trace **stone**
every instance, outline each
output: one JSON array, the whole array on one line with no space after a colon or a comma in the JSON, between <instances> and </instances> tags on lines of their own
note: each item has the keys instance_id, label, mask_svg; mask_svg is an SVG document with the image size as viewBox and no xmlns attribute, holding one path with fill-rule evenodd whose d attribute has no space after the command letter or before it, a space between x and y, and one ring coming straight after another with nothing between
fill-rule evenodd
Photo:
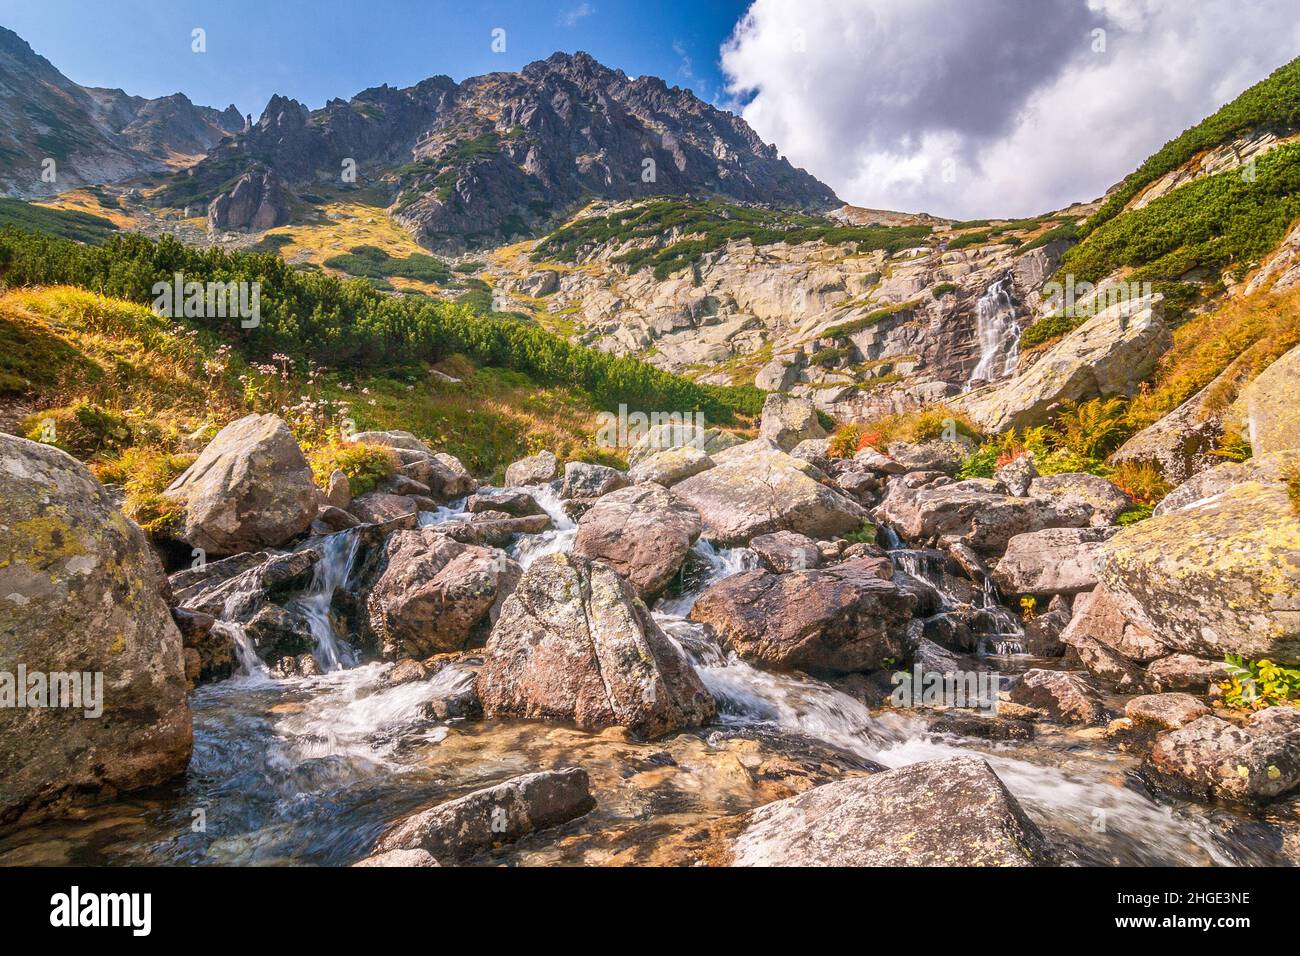
<instances>
[{"instance_id":1,"label":"stone","mask_svg":"<svg viewBox=\"0 0 1300 956\"><path fill-rule=\"evenodd\" d=\"M1228 413L1229 419L1241 425L1243 434L1248 436L1254 454L1260 456L1283 450L1300 450L1300 406L1295 389L1300 377L1300 345L1275 361L1242 390Z\"/></svg>"},{"instance_id":2,"label":"stone","mask_svg":"<svg viewBox=\"0 0 1300 956\"><path fill-rule=\"evenodd\" d=\"M546 514L533 496L524 491L513 489L506 489L487 492L479 492L466 499L466 512L473 514L485 512L494 512L503 513L513 517L523 517Z\"/></svg>"},{"instance_id":3,"label":"stone","mask_svg":"<svg viewBox=\"0 0 1300 956\"><path fill-rule=\"evenodd\" d=\"M531 833L560 825L587 814L595 807L586 770L575 767L532 773L516 777L415 814L401 821L380 840L375 849L380 854L403 850L422 850L440 862L461 862L495 846L514 842Z\"/></svg>"},{"instance_id":4,"label":"stone","mask_svg":"<svg viewBox=\"0 0 1300 956\"><path fill-rule=\"evenodd\" d=\"M562 499L595 499L628 485L628 480L625 474L613 468L603 465L580 462L571 462L565 465L563 483L560 494Z\"/></svg>"},{"instance_id":5,"label":"stone","mask_svg":"<svg viewBox=\"0 0 1300 956\"><path fill-rule=\"evenodd\" d=\"M639 597L648 601L659 595L678 573L701 531L702 526L699 514L659 484L649 483L624 488L602 496L579 518L573 554L603 561L612 567L630 583Z\"/></svg>"},{"instance_id":6,"label":"stone","mask_svg":"<svg viewBox=\"0 0 1300 956\"><path fill-rule=\"evenodd\" d=\"M692 446L682 446L665 450L642 460L628 471L628 478L633 484L652 482L671 487L681 481L712 468L715 464L706 452Z\"/></svg>"},{"instance_id":7,"label":"stone","mask_svg":"<svg viewBox=\"0 0 1300 956\"><path fill-rule=\"evenodd\" d=\"M1211 713L1210 708L1194 697L1185 693L1164 693L1137 696L1128 701L1125 706L1125 714L1136 724L1150 725L1163 730L1176 729Z\"/></svg>"},{"instance_id":8,"label":"stone","mask_svg":"<svg viewBox=\"0 0 1300 956\"><path fill-rule=\"evenodd\" d=\"M1293 791L1300 783L1300 708L1273 707L1253 713L1243 728L1215 716L1203 716L1179 728L1158 734L1146 765L1161 783L1170 783L1202 799L1213 797L1237 801L1264 802Z\"/></svg>"},{"instance_id":9,"label":"stone","mask_svg":"<svg viewBox=\"0 0 1300 956\"><path fill-rule=\"evenodd\" d=\"M516 535L544 533L552 528L552 521L547 514L513 517L503 512L488 511L475 513L467 519L451 520L437 525L437 530L448 537L466 544L472 544L488 547L503 548L509 545Z\"/></svg>"},{"instance_id":10,"label":"stone","mask_svg":"<svg viewBox=\"0 0 1300 956\"><path fill-rule=\"evenodd\" d=\"M184 540L214 557L279 546L307 530L317 512L320 494L313 481L311 469L287 425L275 415L250 415L225 426L192 464L164 493L186 508Z\"/></svg>"},{"instance_id":11,"label":"stone","mask_svg":"<svg viewBox=\"0 0 1300 956\"><path fill-rule=\"evenodd\" d=\"M949 475L956 474L972 449L963 442L940 440L932 440L918 443L894 442L888 446L888 455L902 469L901 473L914 472L939 472Z\"/></svg>"},{"instance_id":12,"label":"stone","mask_svg":"<svg viewBox=\"0 0 1300 956\"><path fill-rule=\"evenodd\" d=\"M1010 494L1016 497L1024 497L1028 495L1032 484L1038 475L1033 454L1022 454L995 471L994 478L1006 486Z\"/></svg>"},{"instance_id":13,"label":"stone","mask_svg":"<svg viewBox=\"0 0 1300 956\"><path fill-rule=\"evenodd\" d=\"M1029 494L1034 497L1044 499L1065 507L1081 505L1092 507L1092 524L1099 527L1115 525L1121 514L1133 508L1134 502L1127 494L1105 478L1085 473L1063 473L1050 476L1035 478L1030 486Z\"/></svg>"},{"instance_id":14,"label":"stone","mask_svg":"<svg viewBox=\"0 0 1300 956\"><path fill-rule=\"evenodd\" d=\"M764 567L777 574L818 568L822 562L822 555L816 542L804 535L786 531L781 531L765 535L761 535L751 540L750 547L757 555Z\"/></svg>"},{"instance_id":15,"label":"stone","mask_svg":"<svg viewBox=\"0 0 1300 956\"><path fill-rule=\"evenodd\" d=\"M1227 680L1229 673L1226 663L1221 660L1207 660L1184 654L1173 654L1151 662L1144 673L1148 685L1154 692L1189 691L1206 694L1210 686Z\"/></svg>"},{"instance_id":16,"label":"stone","mask_svg":"<svg viewBox=\"0 0 1300 956\"><path fill-rule=\"evenodd\" d=\"M683 447L693 447L712 457L729 448L742 444L742 439L729 432L716 429L707 429L701 424L680 422L655 424L639 434L628 453L629 466L634 467L642 461L663 451Z\"/></svg>"},{"instance_id":17,"label":"stone","mask_svg":"<svg viewBox=\"0 0 1300 956\"><path fill-rule=\"evenodd\" d=\"M237 668L235 649L233 642L223 630L216 627L217 619L211 615L178 607L172 610L172 616L181 635L187 663L187 677L192 685L222 680L232 675ZM191 676L189 672L191 656L196 672Z\"/></svg>"},{"instance_id":18,"label":"stone","mask_svg":"<svg viewBox=\"0 0 1300 956\"><path fill-rule=\"evenodd\" d=\"M664 634L630 586L610 566L576 556L557 554L535 560L505 603L488 641L477 686L486 716L565 719L587 730L622 725L641 738L652 738L709 722L715 715L714 701L679 648Z\"/></svg>"},{"instance_id":19,"label":"stone","mask_svg":"<svg viewBox=\"0 0 1300 956\"><path fill-rule=\"evenodd\" d=\"M1284 482L1292 469L1300 467L1300 451L1287 451L1256 456L1244 462L1225 462L1202 472L1189 479L1169 493L1154 509L1154 516L1160 517L1184 509L1222 494L1237 485L1249 482L1274 483Z\"/></svg>"},{"instance_id":20,"label":"stone","mask_svg":"<svg viewBox=\"0 0 1300 956\"><path fill-rule=\"evenodd\" d=\"M672 492L702 516L704 537L718 544L742 544L759 535L781 530L794 531L819 540L860 530L868 514L860 504L806 474L798 465L807 465L781 452L767 450L717 463L715 467L676 484Z\"/></svg>"},{"instance_id":21,"label":"stone","mask_svg":"<svg viewBox=\"0 0 1300 956\"><path fill-rule=\"evenodd\" d=\"M888 560L860 559L822 569L775 575L763 570L747 571L726 578L706 589L693 606L689 619L709 626L723 644L758 666L782 670L800 670L822 676L880 669L906 657L905 635L918 598L889 580Z\"/></svg>"},{"instance_id":22,"label":"stone","mask_svg":"<svg viewBox=\"0 0 1300 956\"><path fill-rule=\"evenodd\" d=\"M505 484L509 487L544 485L556 479L559 474L559 462L555 455L548 451L544 451L512 463L507 469L505 475Z\"/></svg>"},{"instance_id":23,"label":"stone","mask_svg":"<svg viewBox=\"0 0 1300 956\"><path fill-rule=\"evenodd\" d=\"M789 452L804 440L826 438L827 434L820 422L816 406L809 400L782 393L771 393L766 398L763 406L760 428L760 436L773 442L784 451Z\"/></svg>"},{"instance_id":24,"label":"stone","mask_svg":"<svg viewBox=\"0 0 1300 956\"><path fill-rule=\"evenodd\" d=\"M825 784L797 796L762 806L748 815L745 827L733 842L733 864L743 866L932 866L939 867L1044 865L1055 861L1048 843L985 760L974 756L918 763L885 772Z\"/></svg>"},{"instance_id":25,"label":"stone","mask_svg":"<svg viewBox=\"0 0 1300 956\"><path fill-rule=\"evenodd\" d=\"M381 492L369 492L354 499L347 511L361 522L367 524L381 524L418 514L420 509L416 500L410 496L394 495Z\"/></svg>"},{"instance_id":26,"label":"stone","mask_svg":"<svg viewBox=\"0 0 1300 956\"><path fill-rule=\"evenodd\" d=\"M1062 637L1066 643L1077 644L1084 640L1096 641L1110 648L1128 660L1141 663L1166 655L1169 650L1153 636L1150 631L1129 621L1121 606L1105 586L1101 585L1092 592L1080 596L1076 599L1071 620Z\"/></svg>"},{"instance_id":27,"label":"stone","mask_svg":"<svg viewBox=\"0 0 1300 956\"><path fill-rule=\"evenodd\" d=\"M1065 723L1100 724L1108 716L1099 696L1082 675L1072 672L1036 669L1025 672L1009 693L1009 700L1013 703L1028 707L1045 715L1050 719Z\"/></svg>"},{"instance_id":28,"label":"stone","mask_svg":"<svg viewBox=\"0 0 1300 956\"><path fill-rule=\"evenodd\" d=\"M8 699L0 729L0 824L58 814L75 802L103 799L161 784L184 772L191 754L192 734L182 639L166 602L167 584L159 561L142 531L121 515L107 491L82 464L56 448L0 433L0 674L6 674ZM33 688L43 686L49 697L33 700ZM27 706L15 709L16 693L24 693ZM82 675L97 675L88 686Z\"/></svg>"},{"instance_id":29,"label":"stone","mask_svg":"<svg viewBox=\"0 0 1300 956\"><path fill-rule=\"evenodd\" d=\"M328 504L336 509L344 510L350 505L352 498L352 493L349 479L343 471L337 469L332 472L327 486L326 497Z\"/></svg>"},{"instance_id":30,"label":"stone","mask_svg":"<svg viewBox=\"0 0 1300 956\"><path fill-rule=\"evenodd\" d=\"M808 462L825 472L829 472L832 466L828 452L829 448L829 438L817 438L803 440L790 451L790 457Z\"/></svg>"},{"instance_id":31,"label":"stone","mask_svg":"<svg viewBox=\"0 0 1300 956\"><path fill-rule=\"evenodd\" d=\"M1008 542L1004 554L992 572L993 580L1001 592L1010 595L1048 596L1058 594L1073 594L1094 589L1098 583L1097 564L1100 546L1115 532L1104 528L1050 528L1014 536Z\"/></svg>"},{"instance_id":32,"label":"stone","mask_svg":"<svg viewBox=\"0 0 1300 956\"><path fill-rule=\"evenodd\" d=\"M453 541L433 526L418 530L394 532L385 545L386 566L367 597L367 611L370 628L377 639L384 659L420 658L465 648L479 627L486 623L516 585L523 571L517 563L499 551Z\"/></svg>"},{"instance_id":33,"label":"stone","mask_svg":"<svg viewBox=\"0 0 1300 956\"><path fill-rule=\"evenodd\" d=\"M372 855L351 865L358 868L381 867L386 868L413 868L436 867L440 865L427 851L420 849L413 850L393 850Z\"/></svg>"}]
</instances>

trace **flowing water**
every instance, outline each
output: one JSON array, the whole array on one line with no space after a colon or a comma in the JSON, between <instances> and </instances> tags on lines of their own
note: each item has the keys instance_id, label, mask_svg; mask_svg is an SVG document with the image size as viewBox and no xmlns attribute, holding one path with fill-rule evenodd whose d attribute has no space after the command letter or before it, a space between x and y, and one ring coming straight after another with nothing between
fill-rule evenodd
<instances>
[{"instance_id":1,"label":"flowing water","mask_svg":"<svg viewBox=\"0 0 1300 956\"><path fill-rule=\"evenodd\" d=\"M793 765L796 777L834 764L851 773L964 754L983 755L1069 863L1130 865L1276 863L1277 828L1220 811L1153 799L1135 780L1135 760L1094 735L1044 725L1034 740L1000 743L934 733L918 712L869 708L860 700L816 679L760 671L720 647L707 630L686 619L696 598L710 583L758 565L753 551L696 544L676 589L654 607L655 618L689 657L718 703L719 715L712 726L651 743L539 721L436 720L425 706L443 691L463 689L471 677L459 669L445 669L434 680L388 685L389 664L354 664L347 643L334 633L329 598L345 582L356 554L355 537L344 533L328 539L314 581L298 602L312 620L323 675L273 679L237 624L217 625L233 639L244 666L239 676L199 688L192 696L195 744L190 770L181 785L0 835L0 863L348 864L364 856L391 823L414 810L531 770L580 764L590 773L598 809L565 827L563 842L544 833L492 853L483 862L530 863L684 862L674 843L682 834L791 793L772 781ZM524 563L571 547L574 529L549 489L533 489L557 529L516 543L513 552ZM934 553L903 549L892 554L897 568L933 584L953 607L965 599L936 568ZM426 525L456 518L463 505L421 518Z\"/></svg>"},{"instance_id":2,"label":"flowing water","mask_svg":"<svg viewBox=\"0 0 1300 956\"><path fill-rule=\"evenodd\" d=\"M1019 358L1018 347L1020 332L1013 295L1013 278L1008 274L991 283L976 305L977 335L980 349L979 360L969 376L967 389L978 383L993 382L1014 372Z\"/></svg>"}]
</instances>

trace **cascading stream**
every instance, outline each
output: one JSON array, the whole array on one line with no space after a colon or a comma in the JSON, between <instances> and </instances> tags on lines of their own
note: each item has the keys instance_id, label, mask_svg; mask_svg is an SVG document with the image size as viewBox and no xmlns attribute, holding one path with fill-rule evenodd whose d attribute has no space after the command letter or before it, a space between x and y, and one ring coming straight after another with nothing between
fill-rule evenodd
<instances>
[{"instance_id":1,"label":"cascading stream","mask_svg":"<svg viewBox=\"0 0 1300 956\"><path fill-rule=\"evenodd\" d=\"M977 335L980 349L979 360L969 376L966 386L968 390L977 384L993 382L1014 372L1019 358L1019 338L1020 332L1013 295L1013 277L1009 273L991 284L976 305Z\"/></svg>"},{"instance_id":2,"label":"cascading stream","mask_svg":"<svg viewBox=\"0 0 1300 956\"><path fill-rule=\"evenodd\" d=\"M313 580L308 592L296 603L308 622L315 642L314 656L322 671L329 672L354 666L356 662L352 648L337 636L331 614L331 607L336 590L345 584L351 572L361 538L353 531L342 531L325 539L322 556L315 566Z\"/></svg>"}]
</instances>

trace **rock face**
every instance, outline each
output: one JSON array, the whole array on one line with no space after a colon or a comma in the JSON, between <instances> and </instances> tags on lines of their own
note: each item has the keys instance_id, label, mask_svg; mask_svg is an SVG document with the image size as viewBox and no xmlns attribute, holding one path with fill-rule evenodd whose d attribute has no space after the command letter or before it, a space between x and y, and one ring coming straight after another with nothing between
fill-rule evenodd
<instances>
[{"instance_id":1,"label":"rock face","mask_svg":"<svg viewBox=\"0 0 1300 956\"><path fill-rule=\"evenodd\" d=\"M513 843L531 832L560 825L587 813L595 807L587 773L579 767L523 775L418 813L402 821L381 839L376 848L377 855L400 851L423 851L440 862L462 861L502 843Z\"/></svg>"},{"instance_id":2,"label":"rock face","mask_svg":"<svg viewBox=\"0 0 1300 956\"><path fill-rule=\"evenodd\" d=\"M1057 594L1073 594L1093 589L1098 584L1097 565L1100 546L1114 533L1112 529L1094 528L1053 528L1016 536L1010 539L1004 555L993 571L993 578L999 589L1008 595L1019 594L1042 596Z\"/></svg>"},{"instance_id":3,"label":"rock face","mask_svg":"<svg viewBox=\"0 0 1300 956\"><path fill-rule=\"evenodd\" d=\"M1272 364L1244 389L1230 411L1229 416L1244 425L1243 433L1248 435L1255 455L1264 455L1278 451L1300 449L1300 405L1295 390L1296 382L1300 380L1300 346L1288 352Z\"/></svg>"},{"instance_id":4,"label":"rock face","mask_svg":"<svg viewBox=\"0 0 1300 956\"><path fill-rule=\"evenodd\" d=\"M513 463L507 469L505 475L505 484L510 487L547 484L559 475L559 463L555 455L547 450Z\"/></svg>"},{"instance_id":5,"label":"rock face","mask_svg":"<svg viewBox=\"0 0 1300 956\"><path fill-rule=\"evenodd\" d=\"M1254 713L1243 728L1213 716L1204 716L1158 737L1149 758L1149 766L1165 781L1176 781L1201 796L1211 795L1232 800L1263 801L1283 795L1300 785L1300 710L1286 707L1274 707Z\"/></svg>"},{"instance_id":6,"label":"rock face","mask_svg":"<svg viewBox=\"0 0 1300 956\"><path fill-rule=\"evenodd\" d=\"M1247 481L1197 505L1132 525L1110 539L1102 548L1098 575L1129 621L1147 631L1170 650L1220 660L1228 653L1283 662L1300 661L1300 521L1285 485Z\"/></svg>"},{"instance_id":7,"label":"rock face","mask_svg":"<svg viewBox=\"0 0 1300 956\"><path fill-rule=\"evenodd\" d=\"M760 436L773 442L784 451L789 452L805 440L826 438L826 433L818 418L816 406L810 401L785 394L775 393L768 395L764 403L760 429Z\"/></svg>"},{"instance_id":8,"label":"rock face","mask_svg":"<svg viewBox=\"0 0 1300 956\"><path fill-rule=\"evenodd\" d=\"M1116 303L1100 312L1047 351L1032 367L1004 385L978 392L962 402L967 414L986 431L1000 432L1012 427L1021 428L1043 424L1058 403L1129 394L1154 369L1156 360L1171 345L1171 335L1163 320L1161 300L1157 295L1149 304L1138 301Z\"/></svg>"},{"instance_id":9,"label":"rock face","mask_svg":"<svg viewBox=\"0 0 1300 956\"><path fill-rule=\"evenodd\" d=\"M918 599L886 578L888 567L872 559L858 559L823 569L778 575L763 571L747 571L727 578L707 589L695 603L690 619L710 626L722 641L749 662L765 667L830 675L878 669L904 659L906 632Z\"/></svg>"},{"instance_id":10,"label":"rock face","mask_svg":"<svg viewBox=\"0 0 1300 956\"><path fill-rule=\"evenodd\" d=\"M715 467L676 484L673 493L700 513L704 524L703 537L721 544L745 543L754 536L780 530L792 531L816 538L825 538L859 530L868 514L862 506L835 490L821 484L804 471L810 466L778 451L759 450L717 463Z\"/></svg>"},{"instance_id":11,"label":"rock face","mask_svg":"<svg viewBox=\"0 0 1300 956\"><path fill-rule=\"evenodd\" d=\"M958 758L920 763L877 774L830 783L754 810L733 847L733 863L744 866L1031 866L1053 863L1053 854L1044 837L983 758Z\"/></svg>"},{"instance_id":12,"label":"rock face","mask_svg":"<svg viewBox=\"0 0 1300 956\"><path fill-rule=\"evenodd\" d=\"M208 229L215 232L246 231L260 232L288 223L290 216L289 196L279 176L272 169L256 163L240 176L230 188L218 194L209 204L207 213Z\"/></svg>"},{"instance_id":13,"label":"rock face","mask_svg":"<svg viewBox=\"0 0 1300 956\"><path fill-rule=\"evenodd\" d=\"M251 415L225 426L196 460L167 490L166 495L186 506L185 540L212 555L227 555L280 545L306 530L317 512L320 494L313 481L311 469L287 425L275 415Z\"/></svg>"},{"instance_id":14,"label":"rock face","mask_svg":"<svg viewBox=\"0 0 1300 956\"><path fill-rule=\"evenodd\" d=\"M518 564L498 551L457 542L430 527L414 531L398 531L390 536L385 546L386 567L367 597L369 623L380 644L382 656L388 660L426 656L463 649L476 629L514 588L523 572Z\"/></svg>"},{"instance_id":15,"label":"rock face","mask_svg":"<svg viewBox=\"0 0 1300 956\"><path fill-rule=\"evenodd\" d=\"M157 785L184 771L191 752L192 734L180 635L164 601L166 582L159 562L139 528L121 516L107 492L80 463L56 448L0 434L0 655L0 696L8 697L0 727L0 823L55 812L66 798L93 798ZM26 706L14 709L20 693Z\"/></svg>"},{"instance_id":16,"label":"rock face","mask_svg":"<svg viewBox=\"0 0 1300 956\"><path fill-rule=\"evenodd\" d=\"M649 600L658 595L679 571L702 528L699 514L660 485L651 483L631 486L602 496L579 520L573 554L605 561L629 582L641 598Z\"/></svg>"},{"instance_id":17,"label":"rock face","mask_svg":"<svg viewBox=\"0 0 1300 956\"><path fill-rule=\"evenodd\" d=\"M531 566L504 605L490 637L477 687L487 716L567 719L588 730L621 725L648 739L712 720L715 712L714 701L680 651L660 629L628 584L608 565L562 554L539 559Z\"/></svg>"}]
</instances>

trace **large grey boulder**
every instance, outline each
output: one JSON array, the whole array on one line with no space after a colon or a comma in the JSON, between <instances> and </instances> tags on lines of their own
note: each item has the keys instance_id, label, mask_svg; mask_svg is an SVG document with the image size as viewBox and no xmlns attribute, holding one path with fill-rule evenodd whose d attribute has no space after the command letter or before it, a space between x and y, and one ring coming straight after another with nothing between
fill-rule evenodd
<instances>
[{"instance_id":1,"label":"large grey boulder","mask_svg":"<svg viewBox=\"0 0 1300 956\"><path fill-rule=\"evenodd\" d=\"M628 477L635 484L654 482L669 488L681 481L712 468L714 463L707 453L698 448L688 445L662 451L641 460L629 470Z\"/></svg>"},{"instance_id":2,"label":"large grey boulder","mask_svg":"<svg viewBox=\"0 0 1300 956\"><path fill-rule=\"evenodd\" d=\"M533 562L504 605L486 647L485 662L477 683L486 716L562 719L588 729L622 725L640 737L651 738L711 721L716 705L683 654L661 630L630 586L609 565L559 553Z\"/></svg>"},{"instance_id":3,"label":"large grey boulder","mask_svg":"<svg viewBox=\"0 0 1300 956\"><path fill-rule=\"evenodd\" d=\"M522 775L415 814L401 821L381 839L376 847L376 854L389 854L398 851L423 851L439 862L457 863L498 845L515 842L527 834L562 824L586 814L595 806L587 773L579 767Z\"/></svg>"},{"instance_id":4,"label":"large grey boulder","mask_svg":"<svg viewBox=\"0 0 1300 956\"><path fill-rule=\"evenodd\" d=\"M744 866L1033 866L1054 863L1054 854L1037 826L1031 821L985 760L973 756L918 763L882 773L825 784L792 798L765 805L749 814L747 825L733 843L733 864Z\"/></svg>"},{"instance_id":5,"label":"large grey boulder","mask_svg":"<svg viewBox=\"0 0 1300 956\"><path fill-rule=\"evenodd\" d=\"M480 625L487 621L516 585L522 573L521 567L502 552L453 540L432 527L392 533L385 546L385 567L366 599L369 624L385 659L421 658L464 648Z\"/></svg>"},{"instance_id":6,"label":"large grey boulder","mask_svg":"<svg viewBox=\"0 0 1300 956\"><path fill-rule=\"evenodd\" d=\"M609 466L580 462L569 462L564 469L564 479L560 494L562 499L571 500L594 499L628 485L628 480L625 474Z\"/></svg>"},{"instance_id":7,"label":"large grey boulder","mask_svg":"<svg viewBox=\"0 0 1300 956\"><path fill-rule=\"evenodd\" d=\"M317 512L321 498L304 454L286 424L275 415L250 415L224 427L195 461L167 490L165 496L183 504L186 510L184 539L211 555L226 555L278 546L307 530Z\"/></svg>"},{"instance_id":8,"label":"large grey boulder","mask_svg":"<svg viewBox=\"0 0 1300 956\"><path fill-rule=\"evenodd\" d=\"M1027 370L1005 384L974 393L960 403L968 415L986 432L1000 432L1044 424L1061 403L1130 394L1154 370L1156 361L1173 342L1163 319L1162 299L1158 295L1147 302L1141 299L1116 303L1097 314L1052 347Z\"/></svg>"},{"instance_id":9,"label":"large grey boulder","mask_svg":"<svg viewBox=\"0 0 1300 956\"><path fill-rule=\"evenodd\" d=\"M512 487L547 484L559 476L559 461L553 453L544 450L536 454L512 463L507 469L505 475L505 486Z\"/></svg>"},{"instance_id":10,"label":"large grey boulder","mask_svg":"<svg viewBox=\"0 0 1300 956\"><path fill-rule=\"evenodd\" d=\"M678 572L701 531L701 520L695 509L678 500L672 493L658 484L648 483L624 488L601 497L579 519L573 554L604 561L621 574L643 600L650 600L661 592Z\"/></svg>"},{"instance_id":11,"label":"large grey boulder","mask_svg":"<svg viewBox=\"0 0 1300 956\"><path fill-rule=\"evenodd\" d=\"M163 569L140 529L121 515L109 494L82 464L54 447L0 434L0 676L0 697L8 697L0 724L0 823L58 812L67 799L99 798L158 785L183 772L191 755L192 735L181 636L168 610Z\"/></svg>"},{"instance_id":12,"label":"large grey boulder","mask_svg":"<svg viewBox=\"0 0 1300 956\"><path fill-rule=\"evenodd\" d=\"M1036 477L1029 486L1029 495L1064 506L1085 504L1092 508L1092 525L1099 527L1114 525L1122 514L1133 507L1134 502L1126 493L1105 478L1085 473L1064 473L1043 477Z\"/></svg>"},{"instance_id":13,"label":"large grey boulder","mask_svg":"<svg viewBox=\"0 0 1300 956\"><path fill-rule=\"evenodd\" d=\"M1255 456L1244 462L1225 462L1199 473L1174 489L1153 509L1156 517L1178 511L1219 495L1237 485L1252 481L1277 484L1285 481L1290 472L1300 465L1300 449Z\"/></svg>"},{"instance_id":14,"label":"large grey boulder","mask_svg":"<svg viewBox=\"0 0 1300 956\"><path fill-rule=\"evenodd\" d=\"M760 428L760 436L774 442L784 451L789 452L805 440L826 438L826 432L819 420L816 407L810 400L780 393L772 393L767 396L763 407Z\"/></svg>"},{"instance_id":15,"label":"large grey boulder","mask_svg":"<svg viewBox=\"0 0 1300 956\"><path fill-rule=\"evenodd\" d=\"M1050 596L1056 594L1073 594L1094 589L1098 583L1097 566L1100 547L1114 532L1112 528L1051 528L1015 536L1008 543L1004 555L993 570L994 582L1003 593L1010 595Z\"/></svg>"},{"instance_id":16,"label":"large grey boulder","mask_svg":"<svg viewBox=\"0 0 1300 956\"><path fill-rule=\"evenodd\" d=\"M889 580L889 561L866 558L846 562L823 569L779 574L756 570L733 575L711 586L698 598L690 614L691 620L708 625L723 643L746 660L763 667L830 675L878 669L905 658L907 628L917 604L916 596Z\"/></svg>"},{"instance_id":17,"label":"large grey boulder","mask_svg":"<svg viewBox=\"0 0 1300 956\"><path fill-rule=\"evenodd\" d=\"M1148 766L1158 779L1203 798L1213 796L1236 801L1266 801L1295 790L1300 784L1300 710L1289 707L1271 707L1253 714L1243 728L1215 716L1203 716L1179 728L1158 735L1149 757Z\"/></svg>"},{"instance_id":18,"label":"large grey boulder","mask_svg":"<svg viewBox=\"0 0 1300 956\"><path fill-rule=\"evenodd\" d=\"M673 493L700 513L704 526L703 537L721 544L745 543L754 536L787 529L819 540L860 530L868 514L863 507L834 488L827 487L806 472L814 467L779 451L762 449L717 463L715 467L676 484Z\"/></svg>"}]
</instances>

